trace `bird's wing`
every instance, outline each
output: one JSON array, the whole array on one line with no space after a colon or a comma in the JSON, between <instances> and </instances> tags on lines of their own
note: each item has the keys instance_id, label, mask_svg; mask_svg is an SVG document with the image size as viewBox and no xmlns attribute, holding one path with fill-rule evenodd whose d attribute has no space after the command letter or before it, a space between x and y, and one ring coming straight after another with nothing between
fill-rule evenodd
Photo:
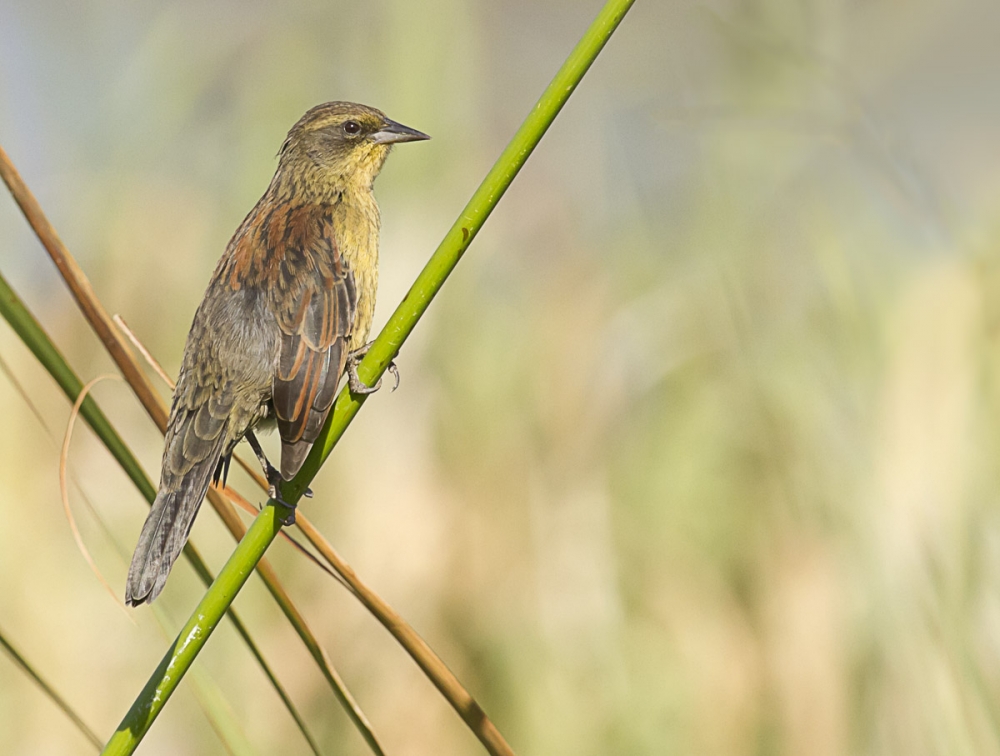
<instances>
[{"instance_id":1,"label":"bird's wing","mask_svg":"<svg viewBox=\"0 0 1000 756\"><path fill-rule=\"evenodd\" d=\"M196 316L174 398L167 430L159 489L151 510L144 525L129 568L126 591L126 602L133 606L156 598L163 588L172 566L183 548L214 471L218 470L220 457L224 452L234 395L232 383L219 368L212 351L213 344L203 338L203 320Z\"/></svg>"},{"instance_id":2,"label":"bird's wing","mask_svg":"<svg viewBox=\"0 0 1000 756\"><path fill-rule=\"evenodd\" d=\"M279 354L272 385L272 399L282 443L281 475L287 480L295 476L323 425L334 399L347 356L347 346L353 327L357 305L354 277L340 254L329 210L312 205L288 212L276 272L277 286L272 289L279 330Z\"/></svg>"}]
</instances>

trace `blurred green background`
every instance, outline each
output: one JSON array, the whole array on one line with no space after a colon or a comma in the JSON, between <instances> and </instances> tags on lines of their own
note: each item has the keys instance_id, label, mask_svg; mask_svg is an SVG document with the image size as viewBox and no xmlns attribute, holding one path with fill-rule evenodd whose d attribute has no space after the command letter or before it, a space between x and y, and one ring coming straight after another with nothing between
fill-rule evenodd
<instances>
[{"instance_id":1,"label":"blurred green background","mask_svg":"<svg viewBox=\"0 0 1000 756\"><path fill-rule=\"evenodd\" d=\"M414 625L472 691L519 754L1000 754L1000 307L998 140L1000 129L1000 5L989 0L703 0L639 0L402 352L402 388L371 399L318 479L304 509L358 572ZM396 151L376 185L384 217L379 328L601 3L595 0L484 2L68 2L5 0L0 4L0 139L112 313L120 313L173 375L193 313L228 237L268 184L285 131L309 106L332 99L360 100L434 136L432 142ZM0 326L0 354L37 404L43 427L6 375L0 375L0 485L0 627L105 738L117 724L167 646L151 611L120 612L78 554L58 499L58 450L70 408L7 325ZM348 593L279 541L269 554L391 754L480 754L481 747L407 656ZM6 192L0 199L0 267L86 380L112 367ZM74 487L70 494L85 541L118 593L147 506L82 423L73 442L70 465L106 530ZM235 602L330 755L368 752L256 577ZM306 745L228 622L199 657L258 753L306 754ZM0 656L0 754L85 754L92 748L8 660ZM146 755L224 752L187 679L141 748ZM94 393L156 481L162 440L124 384L102 383ZM181 561L158 604L176 630L202 593L190 567ZM234 545L208 506L192 537L216 570Z\"/></svg>"}]
</instances>

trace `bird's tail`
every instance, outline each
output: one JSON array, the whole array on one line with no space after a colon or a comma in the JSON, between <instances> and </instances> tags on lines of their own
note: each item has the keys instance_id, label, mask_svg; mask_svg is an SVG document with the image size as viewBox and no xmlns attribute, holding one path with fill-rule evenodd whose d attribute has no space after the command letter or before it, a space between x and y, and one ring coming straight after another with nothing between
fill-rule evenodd
<instances>
[{"instance_id":1,"label":"bird's tail","mask_svg":"<svg viewBox=\"0 0 1000 756\"><path fill-rule=\"evenodd\" d=\"M164 469L159 491L141 532L128 573L125 598L127 604L131 606L153 601L164 587L168 574L187 540L196 515L205 496L213 473L218 463L217 455L211 455L195 465L183 475L176 475Z\"/></svg>"}]
</instances>

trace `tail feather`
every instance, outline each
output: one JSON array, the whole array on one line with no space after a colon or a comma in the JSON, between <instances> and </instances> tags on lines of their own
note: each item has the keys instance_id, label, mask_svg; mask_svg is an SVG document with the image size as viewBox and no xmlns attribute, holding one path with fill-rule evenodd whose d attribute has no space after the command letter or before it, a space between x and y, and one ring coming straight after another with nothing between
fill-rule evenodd
<instances>
[{"instance_id":1,"label":"tail feather","mask_svg":"<svg viewBox=\"0 0 1000 756\"><path fill-rule=\"evenodd\" d=\"M283 441L281 453L281 467L280 472L283 479L289 481L296 475L301 468L309 452L314 443L304 440L291 443Z\"/></svg>"},{"instance_id":2,"label":"tail feather","mask_svg":"<svg viewBox=\"0 0 1000 756\"><path fill-rule=\"evenodd\" d=\"M163 589L169 573L185 544L218 462L218 455L203 460L182 476L176 476L165 471L159 491L141 532L128 573L125 598L127 604L131 606L153 601Z\"/></svg>"}]
</instances>

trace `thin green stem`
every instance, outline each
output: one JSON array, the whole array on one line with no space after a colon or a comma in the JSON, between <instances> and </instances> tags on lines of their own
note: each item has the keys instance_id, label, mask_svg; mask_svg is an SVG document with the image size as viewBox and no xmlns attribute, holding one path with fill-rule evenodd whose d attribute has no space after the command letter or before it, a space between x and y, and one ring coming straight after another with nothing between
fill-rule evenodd
<instances>
[{"instance_id":1,"label":"thin green stem","mask_svg":"<svg viewBox=\"0 0 1000 756\"><path fill-rule=\"evenodd\" d=\"M86 724L63 697L47 682L41 676L13 646L0 630L0 646L11 658L42 690L66 715L83 735L98 749L102 748L102 743L99 737Z\"/></svg>"},{"instance_id":2,"label":"thin green stem","mask_svg":"<svg viewBox=\"0 0 1000 756\"><path fill-rule=\"evenodd\" d=\"M453 225L359 366L360 377L371 386L384 372L535 147L634 2L634 0L609 0L577 45ZM247 578L280 530L286 509L272 500L264 507L122 721L103 752L106 756L133 753ZM340 394L321 435L296 479L281 489L287 502L295 505L364 402L364 396L352 396L346 388ZM494 753L512 753L501 738L502 750L489 749Z\"/></svg>"}]
</instances>

